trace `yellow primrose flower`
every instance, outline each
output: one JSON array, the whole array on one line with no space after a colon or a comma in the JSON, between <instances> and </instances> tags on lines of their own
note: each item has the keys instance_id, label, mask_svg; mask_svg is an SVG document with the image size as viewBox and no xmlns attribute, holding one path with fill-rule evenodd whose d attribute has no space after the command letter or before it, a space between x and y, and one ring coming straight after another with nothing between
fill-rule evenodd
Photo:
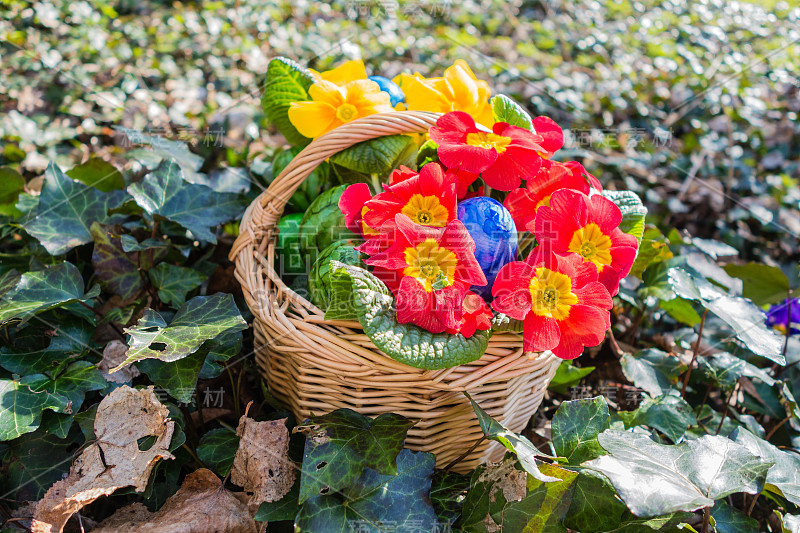
<instances>
[{"instance_id":1,"label":"yellow primrose flower","mask_svg":"<svg viewBox=\"0 0 800 533\"><path fill-rule=\"evenodd\" d=\"M310 87L309 94L313 101L293 102L288 112L289 120L302 135L311 138L316 138L352 120L377 113L394 111L390 104L390 96L381 90L376 82L369 80L355 80L340 86L330 81L320 80Z\"/></svg>"},{"instance_id":2,"label":"yellow primrose flower","mask_svg":"<svg viewBox=\"0 0 800 533\"><path fill-rule=\"evenodd\" d=\"M434 78L425 78L418 73L412 75L402 74L393 80L404 90L406 106L410 110L423 110L444 113L457 110L467 112L479 123L490 128L494 122L491 107L489 103L490 91L488 83L477 79L472 71L465 61L457 60L452 66L446 69L444 77Z\"/></svg>"},{"instance_id":3,"label":"yellow primrose flower","mask_svg":"<svg viewBox=\"0 0 800 533\"><path fill-rule=\"evenodd\" d=\"M317 80L325 80L340 85L344 85L349 82L356 80L364 79L368 78L363 61L361 60L350 60L330 70L321 73L311 69L312 74Z\"/></svg>"}]
</instances>

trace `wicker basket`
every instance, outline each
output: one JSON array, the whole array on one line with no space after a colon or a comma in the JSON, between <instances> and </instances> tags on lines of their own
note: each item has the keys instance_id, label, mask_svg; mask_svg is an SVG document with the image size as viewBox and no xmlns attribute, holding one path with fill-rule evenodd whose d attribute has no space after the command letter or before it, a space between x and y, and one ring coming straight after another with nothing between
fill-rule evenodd
<instances>
[{"instance_id":1,"label":"wicker basket","mask_svg":"<svg viewBox=\"0 0 800 533\"><path fill-rule=\"evenodd\" d=\"M256 360L274 396L287 404L299 420L340 408L350 408L362 414L373 416L393 412L419 422L410 430L406 443L412 449L436 453L438 467L464 456L452 469L459 472L469 472L481 462L501 458L505 450L498 444L484 440L475 446L482 436L475 414L462 391L467 391L492 416L513 431L520 432L538 408L548 384L558 366L558 361L553 355L522 352L520 335L513 333L499 333L492 336L486 353L478 360L468 364L441 370L423 370L404 365L384 355L363 332L358 322L324 320L323 312L284 284L274 268L276 225L294 191L319 163L355 143L386 135L426 132L440 115L434 113L406 111L374 115L350 122L317 139L307 146L251 205L243 217L239 236L230 254L247 303L254 316Z\"/></svg>"}]
</instances>

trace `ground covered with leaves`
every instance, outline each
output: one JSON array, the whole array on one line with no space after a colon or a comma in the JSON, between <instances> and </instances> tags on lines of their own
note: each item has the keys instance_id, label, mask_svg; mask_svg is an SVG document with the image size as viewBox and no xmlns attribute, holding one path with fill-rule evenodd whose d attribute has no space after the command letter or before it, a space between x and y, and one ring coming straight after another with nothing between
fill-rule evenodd
<instances>
[{"instance_id":1,"label":"ground covered with leaves","mask_svg":"<svg viewBox=\"0 0 800 533\"><path fill-rule=\"evenodd\" d=\"M0 1L0 480L1 531L276 531L509 531L648 532L653 531L800 532L800 337L773 329L763 313L791 315L800 280L800 78L800 11L786 3L609 1L545 2L330 2L35 2ZM414 422L392 414L373 420L342 410L308 421L296 420L271 396L253 361L252 320L227 257L245 208L269 183L286 159L282 139L266 120L259 103L268 59L280 54L320 71L359 54L373 72L392 77L403 70L433 75L461 57L495 90L518 99L535 115L549 115L570 131L565 157L582 162L609 189L633 189L649 209L640 257L614 304L612 337L571 364L562 364L540 411L522 436L510 433L475 407L487 438L502 441L513 453L467 476L435 469L432 455L403 448L406 431ZM288 209L299 212L337 177L322 174L304 184Z\"/></svg>"}]
</instances>

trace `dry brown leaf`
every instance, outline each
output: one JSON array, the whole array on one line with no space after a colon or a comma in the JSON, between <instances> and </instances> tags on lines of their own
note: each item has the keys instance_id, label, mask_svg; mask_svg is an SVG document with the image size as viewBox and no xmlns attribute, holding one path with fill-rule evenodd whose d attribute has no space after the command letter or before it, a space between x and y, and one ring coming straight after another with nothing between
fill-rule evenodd
<instances>
[{"instance_id":1,"label":"dry brown leaf","mask_svg":"<svg viewBox=\"0 0 800 533\"><path fill-rule=\"evenodd\" d=\"M187 476L178 492L169 498L158 512L151 513L140 503L133 504L119 510L113 515L99 524L93 533L117 533L121 531L128 533L203 533L214 532L237 533L257 533L257 527L245 504L223 486L218 477L207 469L200 469Z\"/></svg>"},{"instance_id":2,"label":"dry brown leaf","mask_svg":"<svg viewBox=\"0 0 800 533\"><path fill-rule=\"evenodd\" d=\"M157 400L152 387L141 390L123 386L116 389L103 399L98 407L94 425L96 443L86 448L73 464L68 477L54 484L47 492L37 506L31 530L35 533L60 533L70 516L88 504L123 487L132 486L141 493L146 488L151 472L159 460L173 458L168 449L174 429L174 422L168 419L169 411ZM140 451L137 440L150 436L157 437L155 442L147 451Z\"/></svg>"},{"instance_id":3,"label":"dry brown leaf","mask_svg":"<svg viewBox=\"0 0 800 533\"><path fill-rule=\"evenodd\" d=\"M240 439L240 444L235 456L231 472L231 481L251 494L250 505L257 506L264 502L278 501L289 492L295 480L296 467L288 457L289 433L285 425L286 419L271 421L257 422L242 415L236 432Z\"/></svg>"},{"instance_id":4,"label":"dry brown leaf","mask_svg":"<svg viewBox=\"0 0 800 533\"><path fill-rule=\"evenodd\" d=\"M123 384L130 383L132 379L140 375L140 373L134 365L129 365L113 373L109 373L109 370L118 366L125 361L128 348L126 344L118 340L113 340L106 345L103 354L103 358L97 366L98 369L107 381Z\"/></svg>"}]
</instances>

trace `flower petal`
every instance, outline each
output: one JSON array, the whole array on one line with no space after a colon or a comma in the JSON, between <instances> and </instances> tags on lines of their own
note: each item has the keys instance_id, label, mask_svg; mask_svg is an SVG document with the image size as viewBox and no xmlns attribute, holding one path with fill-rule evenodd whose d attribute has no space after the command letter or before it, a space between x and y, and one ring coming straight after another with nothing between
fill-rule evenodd
<instances>
[{"instance_id":1,"label":"flower petal","mask_svg":"<svg viewBox=\"0 0 800 533\"><path fill-rule=\"evenodd\" d=\"M524 322L523 349L526 351L537 351L551 350L558 346L562 336L561 329L558 322L553 317L540 316L532 312L527 315Z\"/></svg>"},{"instance_id":2,"label":"flower petal","mask_svg":"<svg viewBox=\"0 0 800 533\"><path fill-rule=\"evenodd\" d=\"M293 102L288 111L289 120L299 133L308 138L316 138L342 124L336 118L336 109L327 103L319 102Z\"/></svg>"}]
</instances>

